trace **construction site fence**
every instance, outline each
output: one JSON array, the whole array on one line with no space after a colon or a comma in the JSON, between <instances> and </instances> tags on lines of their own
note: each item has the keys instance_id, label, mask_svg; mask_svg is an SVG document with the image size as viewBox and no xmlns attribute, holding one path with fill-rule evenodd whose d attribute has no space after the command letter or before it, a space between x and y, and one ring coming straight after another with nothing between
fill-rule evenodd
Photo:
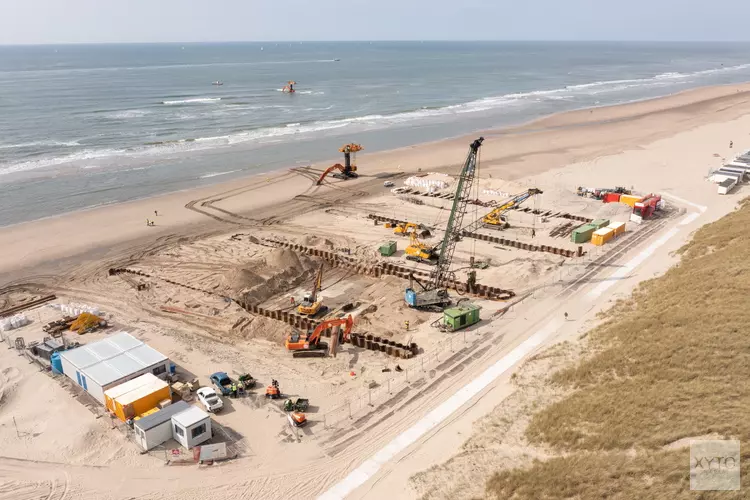
<instances>
[{"instance_id":1,"label":"construction site fence","mask_svg":"<svg viewBox=\"0 0 750 500\"><path fill-rule=\"evenodd\" d=\"M477 328L470 328L457 332L447 334L446 338L433 346L427 351L421 351L415 359L399 364L401 371L396 371L394 365L389 365L390 372L387 377L358 391L346 391L352 395L341 404L322 414L310 415L315 420L322 422L325 429L348 428L352 422L362 418L375 411L384 407L392 409L399 403L408 389L418 389L425 386L453 365L452 359L461 352L480 342L490 330L489 325ZM368 381L368 373L356 375Z\"/></svg>"}]
</instances>

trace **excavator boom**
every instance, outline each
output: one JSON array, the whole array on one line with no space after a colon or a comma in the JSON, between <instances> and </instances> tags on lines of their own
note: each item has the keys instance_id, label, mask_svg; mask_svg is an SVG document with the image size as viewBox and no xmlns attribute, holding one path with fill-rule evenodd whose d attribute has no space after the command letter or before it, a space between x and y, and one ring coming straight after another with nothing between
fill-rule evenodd
<instances>
[{"instance_id":1,"label":"excavator boom","mask_svg":"<svg viewBox=\"0 0 750 500\"><path fill-rule=\"evenodd\" d=\"M320 323L311 334L303 337L300 333L291 334L286 340L285 345L288 350L293 351L294 357L323 357L326 355L325 350L328 346L319 341L323 332L334 327L344 327L343 335L344 341L348 340L353 326L353 319L351 315L346 318L338 318L326 320Z\"/></svg>"},{"instance_id":2,"label":"excavator boom","mask_svg":"<svg viewBox=\"0 0 750 500\"><path fill-rule=\"evenodd\" d=\"M466 233L474 231L483 225L490 226L505 227L506 223L503 216L507 211L519 206L531 197L543 193L542 191L536 188L531 188L524 192L514 196L501 205L464 228L462 232Z\"/></svg>"}]
</instances>

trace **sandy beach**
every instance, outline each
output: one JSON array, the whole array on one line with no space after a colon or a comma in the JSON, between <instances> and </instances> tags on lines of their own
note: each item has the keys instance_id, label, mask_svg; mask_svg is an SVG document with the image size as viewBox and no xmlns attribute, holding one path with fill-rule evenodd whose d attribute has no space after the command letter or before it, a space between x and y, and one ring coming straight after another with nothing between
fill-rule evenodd
<instances>
[{"instance_id":1,"label":"sandy beach","mask_svg":"<svg viewBox=\"0 0 750 500\"><path fill-rule=\"evenodd\" d=\"M512 371L541 348L577 337L597 323L596 314L629 293L640 281L662 273L676 262L671 252L687 240L693 230L730 212L745 193L745 185L722 197L706 178L709 170L750 147L750 84L698 89L650 101L561 113L513 128L358 156L359 179L314 182L330 162L288 169L207 187L0 228L0 309L49 293L56 293L58 302L80 302L100 306L118 330L129 330L206 383L208 374L221 369L233 374L249 371L264 384L278 378L288 393L310 397L318 411L309 415L312 424L297 436L287 428L283 412L259 395L231 402L231 411L213 417L235 437L239 458L210 467L165 467L162 454L140 454L124 432L114 430L101 409L83 406L61 382L36 369L12 350L0 349L0 444L4 449L0 463L0 498L38 498L41 491L53 498L261 499L298 497L353 498L468 498L482 493L483 481L500 459L512 463L527 459L517 426L508 426L508 446L498 459L462 461L463 445L501 403L502 413L526 403L513 398ZM444 334L429 326L440 315L408 309L403 303L404 278L361 271L383 259L376 252L382 240L397 239L399 251L390 261L427 274L430 267L403 259L405 241L371 219L375 216L418 222L433 228L432 244L440 240L451 201L440 197L393 194L384 181L400 186L410 176L427 173L457 175L472 139L485 136L475 196L484 203L537 186L545 193L526 205L548 215L514 211L503 238L528 245L545 245L574 253L577 249L568 236L573 225L559 214L626 222L631 208L576 196L576 187L628 187L639 193L662 193L668 214L654 222L628 226L628 237L604 247L585 245L583 258L528 251L468 237L458 245L454 266L461 281L474 259L488 264L476 273L480 284L514 291L514 306L485 296L472 299L482 306L482 322L465 333ZM354 303L355 330L400 342L417 342L424 352L412 359L397 360L347 344L336 358L293 360L282 346L291 326L244 310L239 299L270 310L281 310L305 291L321 259L316 251L353 259L350 267L326 264L322 293L334 312ZM470 401L357 481L348 476L379 452L541 329L544 338ZM55 318L55 311L42 307L27 311L32 323L15 332L28 342L43 338L42 324ZM465 220L472 220L491 209L471 204ZM87 343L107 335L100 331L75 338ZM546 323L566 311L577 321ZM109 269L129 269L142 275L114 276ZM628 268L633 259L652 246L648 258ZM520 375L532 380L536 372L525 371ZM187 313L166 312L165 305Z\"/></svg>"}]
</instances>

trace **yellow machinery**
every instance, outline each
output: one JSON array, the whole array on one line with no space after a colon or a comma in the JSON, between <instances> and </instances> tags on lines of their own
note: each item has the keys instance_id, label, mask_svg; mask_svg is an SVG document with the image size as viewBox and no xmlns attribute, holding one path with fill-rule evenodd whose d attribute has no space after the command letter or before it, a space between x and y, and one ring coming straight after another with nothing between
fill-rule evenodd
<instances>
[{"instance_id":1,"label":"yellow machinery","mask_svg":"<svg viewBox=\"0 0 750 500\"><path fill-rule=\"evenodd\" d=\"M529 198L535 195L542 194L541 190L535 188L531 188L525 192L516 195L507 201L502 205L494 209L489 213L482 217L481 222L486 227L497 229L506 229L509 225L504 214L508 211L520 205ZM472 224L464 230L466 231L472 231L475 224Z\"/></svg>"},{"instance_id":2,"label":"yellow machinery","mask_svg":"<svg viewBox=\"0 0 750 500\"><path fill-rule=\"evenodd\" d=\"M408 223L400 223L396 225L394 230L394 234L401 235L405 236L410 233L410 230L417 231L418 225L414 223L406 222Z\"/></svg>"},{"instance_id":3,"label":"yellow machinery","mask_svg":"<svg viewBox=\"0 0 750 500\"><path fill-rule=\"evenodd\" d=\"M297 310L299 314L314 316L328 309L322 305L322 299L318 298L318 293L321 289L322 282L323 268L324 264L322 262L316 274L311 292L305 295L302 301L298 306Z\"/></svg>"},{"instance_id":4,"label":"yellow machinery","mask_svg":"<svg viewBox=\"0 0 750 500\"><path fill-rule=\"evenodd\" d=\"M405 249L406 259L409 260L434 264L437 258L438 257L434 248L419 241L416 231L414 229L410 234L410 245Z\"/></svg>"}]
</instances>

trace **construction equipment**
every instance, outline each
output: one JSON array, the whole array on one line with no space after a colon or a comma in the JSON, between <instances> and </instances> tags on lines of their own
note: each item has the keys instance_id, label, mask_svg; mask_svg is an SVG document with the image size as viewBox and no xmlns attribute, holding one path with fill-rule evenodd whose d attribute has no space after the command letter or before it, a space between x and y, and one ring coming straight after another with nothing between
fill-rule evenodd
<instances>
[{"instance_id":1,"label":"construction equipment","mask_svg":"<svg viewBox=\"0 0 750 500\"><path fill-rule=\"evenodd\" d=\"M306 294L297 308L298 313L301 314L313 317L328 310L327 307L322 306L322 300L318 297L318 293L321 289L324 264L322 262L315 276L312 287L312 291Z\"/></svg>"},{"instance_id":2,"label":"construction equipment","mask_svg":"<svg viewBox=\"0 0 750 500\"><path fill-rule=\"evenodd\" d=\"M296 411L301 412L305 412L309 407L309 400L304 398L285 399L284 406L284 410L288 412Z\"/></svg>"},{"instance_id":3,"label":"construction equipment","mask_svg":"<svg viewBox=\"0 0 750 500\"><path fill-rule=\"evenodd\" d=\"M272 379L271 385L267 386L265 396L270 399L278 399L282 397L282 394L279 385L278 380Z\"/></svg>"},{"instance_id":4,"label":"construction equipment","mask_svg":"<svg viewBox=\"0 0 750 500\"><path fill-rule=\"evenodd\" d=\"M325 357L327 354L328 344L319 340L323 332L329 329L344 326L343 337L344 342L348 340L350 335L353 324L353 319L350 314L347 318L341 318L329 319L322 322L315 328L313 332L303 336L299 331L295 331L286 338L285 345L288 350L293 351L293 357Z\"/></svg>"},{"instance_id":5,"label":"construction equipment","mask_svg":"<svg viewBox=\"0 0 750 500\"><path fill-rule=\"evenodd\" d=\"M288 413L287 412L287 416L288 420L292 426L296 427L300 427L305 426L307 422L306 415L302 412L293 411Z\"/></svg>"},{"instance_id":6,"label":"construction equipment","mask_svg":"<svg viewBox=\"0 0 750 500\"><path fill-rule=\"evenodd\" d=\"M246 374L241 374L238 378L237 383L244 389L249 389L255 387L256 381L250 374L244 373Z\"/></svg>"},{"instance_id":7,"label":"construction equipment","mask_svg":"<svg viewBox=\"0 0 750 500\"><path fill-rule=\"evenodd\" d=\"M436 268L429 283L422 283L411 274L410 285L405 291L405 301L410 307L421 308L441 308L450 304L450 297L444 283L450 276L450 268L457 243L460 239L462 232L462 223L466 210L472 185L473 185L478 164L478 154L484 138L480 137L471 144L465 163L459 175L452 207L436 264ZM413 286L414 280L421 287L420 291L415 290ZM434 251L430 252L434 258Z\"/></svg>"},{"instance_id":8,"label":"construction equipment","mask_svg":"<svg viewBox=\"0 0 750 500\"><path fill-rule=\"evenodd\" d=\"M424 225L410 222L406 222L404 223L398 223L394 228L394 234L404 236L411 234L413 232L418 233L420 237L426 237L431 235L430 230L425 227Z\"/></svg>"},{"instance_id":9,"label":"construction equipment","mask_svg":"<svg viewBox=\"0 0 750 500\"><path fill-rule=\"evenodd\" d=\"M358 177L356 162L356 153L364 149L361 145L352 143L340 147L339 151L344 153L345 165L335 164L325 170L317 181L316 185L321 185L324 179L332 172L337 171L341 173L334 173L332 176L344 180Z\"/></svg>"},{"instance_id":10,"label":"construction equipment","mask_svg":"<svg viewBox=\"0 0 750 500\"><path fill-rule=\"evenodd\" d=\"M438 259L438 255L435 247L430 246L423 243L419 240L415 231L410 232L410 245L406 247L405 251L406 259L418 262L426 263L432 265L436 264Z\"/></svg>"},{"instance_id":11,"label":"construction equipment","mask_svg":"<svg viewBox=\"0 0 750 500\"><path fill-rule=\"evenodd\" d=\"M576 193L578 196L592 198L597 200L601 200L605 194L609 193L613 193L629 195L632 194L631 190L619 186L614 188L594 188L580 187L580 186L576 188Z\"/></svg>"},{"instance_id":12,"label":"construction equipment","mask_svg":"<svg viewBox=\"0 0 750 500\"><path fill-rule=\"evenodd\" d=\"M463 229L464 232L473 232L481 226L496 229L504 229L510 227L504 213L519 206L531 197L543 193L542 191L536 188L531 188L524 192L514 196L479 219Z\"/></svg>"},{"instance_id":13,"label":"construction equipment","mask_svg":"<svg viewBox=\"0 0 750 500\"><path fill-rule=\"evenodd\" d=\"M639 224L645 219L647 219L653 216L654 212L660 208L661 196L653 193L647 195L635 203L630 218L631 221Z\"/></svg>"}]
</instances>

